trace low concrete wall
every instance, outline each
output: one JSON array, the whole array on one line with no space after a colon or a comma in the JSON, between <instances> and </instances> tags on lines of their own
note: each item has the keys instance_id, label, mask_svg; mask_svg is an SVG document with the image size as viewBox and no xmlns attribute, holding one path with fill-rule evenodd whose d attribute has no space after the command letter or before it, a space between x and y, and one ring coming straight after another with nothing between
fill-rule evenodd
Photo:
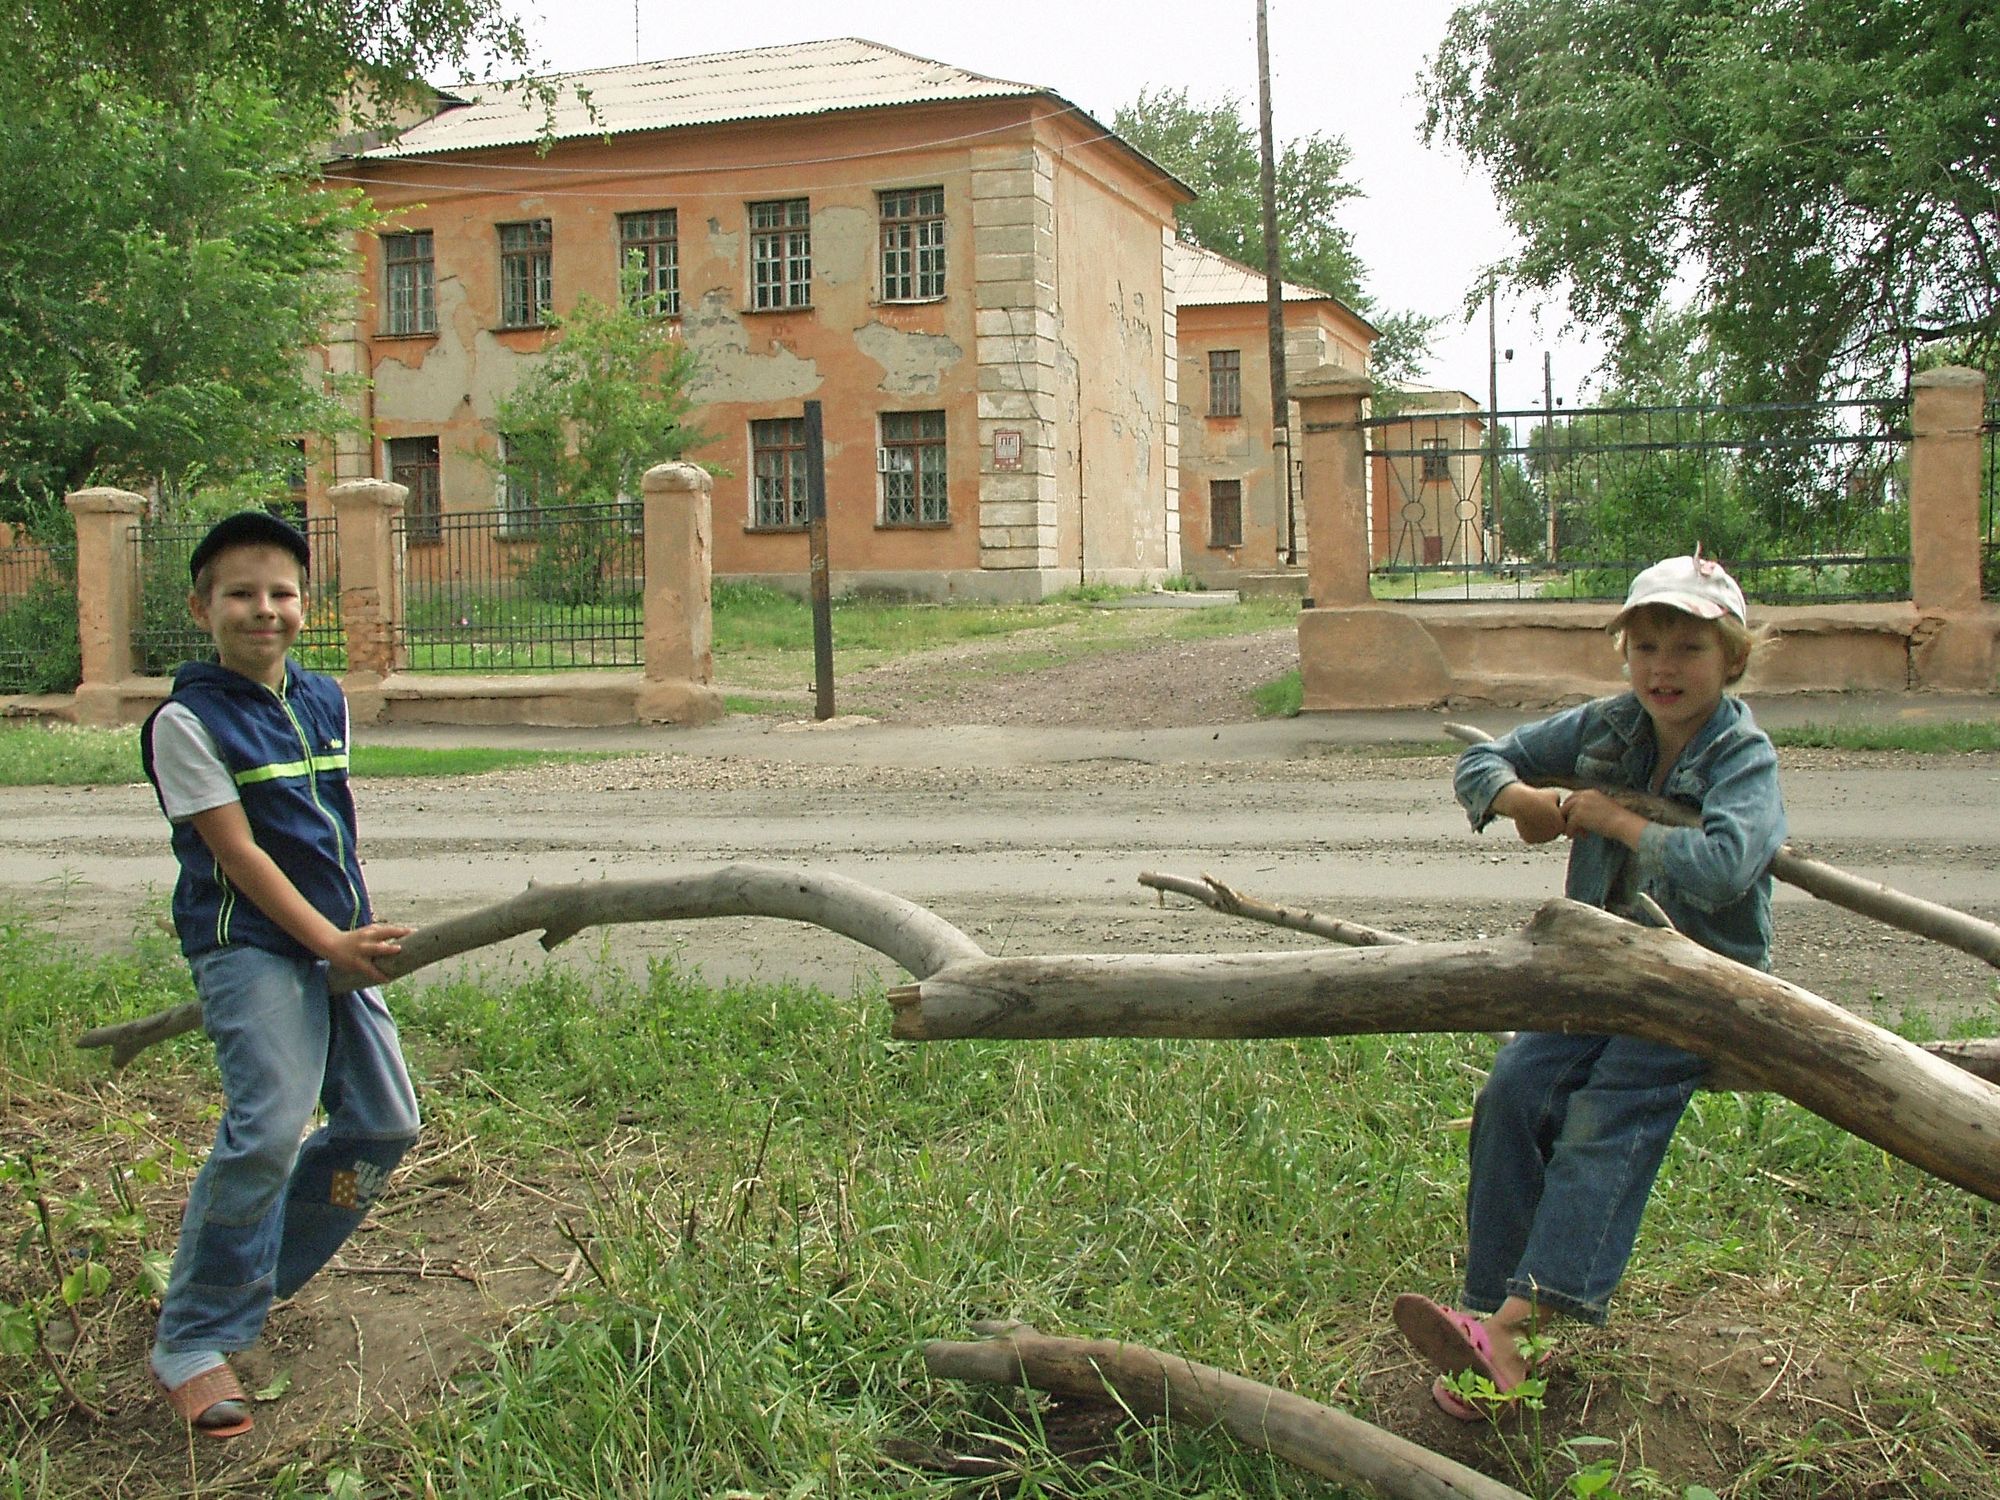
<instances>
[{"instance_id":1,"label":"low concrete wall","mask_svg":"<svg viewBox=\"0 0 2000 1500\"><path fill-rule=\"evenodd\" d=\"M1605 626L1617 610L1613 604L1437 605L1415 604L1305 610L1299 617L1304 709L1311 711L1375 708L1426 708L1462 701L1541 709L1579 701L1621 689L1620 661ZM1953 616L1920 613L1912 603L1753 609L1752 620L1761 637L1741 690L1762 695L1809 692L2000 691L1992 663L2000 657L2000 604ZM1965 682L1957 666L1967 655L1989 663L1983 682ZM1939 652L1939 640L1967 648Z\"/></svg>"}]
</instances>

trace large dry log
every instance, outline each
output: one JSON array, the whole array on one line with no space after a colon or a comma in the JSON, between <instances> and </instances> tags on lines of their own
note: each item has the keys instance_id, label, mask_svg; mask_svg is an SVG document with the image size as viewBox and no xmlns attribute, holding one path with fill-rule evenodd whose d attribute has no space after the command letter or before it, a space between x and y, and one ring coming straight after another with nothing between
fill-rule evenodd
<instances>
[{"instance_id":1,"label":"large dry log","mask_svg":"<svg viewBox=\"0 0 2000 1500\"><path fill-rule=\"evenodd\" d=\"M1781 847L1769 866L1772 876L1830 903L1978 957L1991 966L2000 968L2000 926L1866 879L1802 855L1787 844ZM1671 826L1698 827L1702 821L1698 811L1666 799L1623 788L1594 787L1646 819ZM1493 737L1471 725L1445 724L1446 732L1468 744L1488 742ZM1527 782L1531 785L1576 789L1592 788L1594 783L1566 777Z\"/></svg>"},{"instance_id":2,"label":"large dry log","mask_svg":"<svg viewBox=\"0 0 2000 1500\"><path fill-rule=\"evenodd\" d=\"M1795 985L1710 952L1671 930L1642 927L1573 901L1546 904L1524 930L1497 939L1318 951L1182 956L1103 955L985 959L954 964L921 981L889 990L894 1034L904 1039L1134 1037L1235 1038L1522 1029L1628 1033L1674 1044L1726 1066L1739 1085L1778 1092L1843 1128L1962 1188L2000 1202L2000 1089Z\"/></svg>"},{"instance_id":3,"label":"large dry log","mask_svg":"<svg viewBox=\"0 0 2000 1500\"><path fill-rule=\"evenodd\" d=\"M1223 1426L1235 1439L1321 1476L1395 1500L1527 1500L1523 1493L1335 1408L1201 1364L1127 1342L1046 1337L1027 1324L976 1323L973 1331L993 1335L979 1342L930 1341L922 1353L933 1377L1029 1387L1058 1395L1099 1399L1108 1393L1142 1419L1167 1415L1182 1423Z\"/></svg>"},{"instance_id":4,"label":"large dry log","mask_svg":"<svg viewBox=\"0 0 2000 1500\"><path fill-rule=\"evenodd\" d=\"M837 875L739 863L708 872L631 881L533 885L510 899L425 927L403 940L402 950L379 965L392 978L401 977L441 960L538 930L543 948L551 950L588 926L745 915L804 921L837 932L886 955L919 979L948 964L984 957L984 950L958 928L915 903ZM110 1047L112 1066L121 1067L147 1047L200 1026L200 1005L190 1003L142 1018L95 1028L77 1038L80 1048ZM335 992L361 984L360 976L335 972L328 980Z\"/></svg>"}]
</instances>

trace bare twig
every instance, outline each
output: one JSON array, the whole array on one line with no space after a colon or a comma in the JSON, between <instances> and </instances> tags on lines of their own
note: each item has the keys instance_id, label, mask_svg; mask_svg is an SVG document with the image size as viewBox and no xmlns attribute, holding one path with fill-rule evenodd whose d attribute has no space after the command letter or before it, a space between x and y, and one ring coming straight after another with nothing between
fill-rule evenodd
<instances>
[{"instance_id":1,"label":"bare twig","mask_svg":"<svg viewBox=\"0 0 2000 1500\"><path fill-rule=\"evenodd\" d=\"M1279 906L1243 894L1208 873L1196 879L1167 873L1141 872L1137 882L1149 888L1185 895L1219 912L1319 936L1344 945L1360 947L1402 945L1413 940L1397 934L1295 908Z\"/></svg>"}]
</instances>

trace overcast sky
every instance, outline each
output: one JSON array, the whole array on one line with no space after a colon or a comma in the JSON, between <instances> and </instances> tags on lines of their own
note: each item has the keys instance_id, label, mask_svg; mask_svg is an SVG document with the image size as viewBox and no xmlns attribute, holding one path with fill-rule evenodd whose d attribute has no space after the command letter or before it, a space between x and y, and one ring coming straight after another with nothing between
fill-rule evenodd
<instances>
[{"instance_id":1,"label":"overcast sky","mask_svg":"<svg viewBox=\"0 0 2000 1500\"><path fill-rule=\"evenodd\" d=\"M534 41L550 68L561 71L853 35L994 77L1046 86L1106 123L1143 88L1185 87L1197 102L1238 95L1254 123L1257 90L1255 0L1003 0L990 4L951 0L712 0L518 0ZM1421 145L1417 76L1443 34L1450 0L1267 0L1275 135L1281 141L1317 133L1340 134L1353 149L1352 176L1366 195L1344 215L1367 270L1366 286L1382 306L1444 316L1428 379L1487 399L1488 342L1484 312L1467 322L1462 303L1483 266L1507 254L1513 242L1485 181L1446 150ZM1505 410L1542 403L1542 352L1552 351L1555 394L1573 404L1601 354L1596 342L1564 335L1561 307L1535 312L1501 295L1497 343L1515 354L1500 364L1500 403Z\"/></svg>"}]
</instances>

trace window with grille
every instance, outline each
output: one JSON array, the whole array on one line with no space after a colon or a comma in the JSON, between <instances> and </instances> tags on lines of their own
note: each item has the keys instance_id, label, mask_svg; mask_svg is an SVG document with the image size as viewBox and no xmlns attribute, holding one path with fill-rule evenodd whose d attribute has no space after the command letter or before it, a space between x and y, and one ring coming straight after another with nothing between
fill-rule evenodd
<instances>
[{"instance_id":1,"label":"window with grille","mask_svg":"<svg viewBox=\"0 0 2000 1500\"><path fill-rule=\"evenodd\" d=\"M390 438L386 444L390 480L409 489L405 505L405 532L408 540L416 542L438 541L441 534L441 497L438 437Z\"/></svg>"},{"instance_id":2,"label":"window with grille","mask_svg":"<svg viewBox=\"0 0 2000 1500\"><path fill-rule=\"evenodd\" d=\"M809 524L806 472L805 423L803 417L751 421L752 477L751 527L759 529L794 528Z\"/></svg>"},{"instance_id":3,"label":"window with grille","mask_svg":"<svg viewBox=\"0 0 2000 1500\"><path fill-rule=\"evenodd\" d=\"M943 525L949 522L945 412L941 410L882 414L880 420L880 446L878 462L884 525Z\"/></svg>"},{"instance_id":4,"label":"window with grille","mask_svg":"<svg viewBox=\"0 0 2000 1500\"><path fill-rule=\"evenodd\" d=\"M1208 357L1209 385L1209 416L1234 417L1241 415L1241 353L1235 349L1212 350Z\"/></svg>"},{"instance_id":5,"label":"window with grille","mask_svg":"<svg viewBox=\"0 0 2000 1500\"><path fill-rule=\"evenodd\" d=\"M1240 480L1211 480L1209 486L1209 520L1208 545L1217 548L1233 548L1242 546L1242 488Z\"/></svg>"},{"instance_id":6,"label":"window with grille","mask_svg":"<svg viewBox=\"0 0 2000 1500\"><path fill-rule=\"evenodd\" d=\"M1441 437L1421 439L1421 480L1426 481L1445 481L1451 478L1449 447L1449 439Z\"/></svg>"},{"instance_id":7,"label":"window with grille","mask_svg":"<svg viewBox=\"0 0 2000 1500\"><path fill-rule=\"evenodd\" d=\"M887 191L878 193L881 255L881 296L885 301L937 299L945 296L945 238L944 193L942 187Z\"/></svg>"},{"instance_id":8,"label":"window with grille","mask_svg":"<svg viewBox=\"0 0 2000 1500\"><path fill-rule=\"evenodd\" d=\"M499 225L501 264L501 324L506 327L540 327L552 306L552 237L550 220L544 220Z\"/></svg>"},{"instance_id":9,"label":"window with grille","mask_svg":"<svg viewBox=\"0 0 2000 1500\"><path fill-rule=\"evenodd\" d=\"M502 533L510 537L531 535L535 530L547 488L539 474L532 475L503 470L499 476L498 497L502 518ZM522 457L519 439L503 434L498 439L500 460L504 461Z\"/></svg>"},{"instance_id":10,"label":"window with grille","mask_svg":"<svg viewBox=\"0 0 2000 1500\"><path fill-rule=\"evenodd\" d=\"M751 235L752 307L757 310L810 306L811 299L812 258L809 199L799 198L749 203L748 207Z\"/></svg>"},{"instance_id":11,"label":"window with grille","mask_svg":"<svg viewBox=\"0 0 2000 1500\"><path fill-rule=\"evenodd\" d=\"M677 316L680 312L677 213L673 208L618 215L622 266L637 274L630 293L635 311L655 316Z\"/></svg>"},{"instance_id":12,"label":"window with grille","mask_svg":"<svg viewBox=\"0 0 2000 1500\"><path fill-rule=\"evenodd\" d=\"M384 263L384 312L382 332L397 335L436 333L435 280L432 232L427 230L383 235L382 240Z\"/></svg>"}]
</instances>

